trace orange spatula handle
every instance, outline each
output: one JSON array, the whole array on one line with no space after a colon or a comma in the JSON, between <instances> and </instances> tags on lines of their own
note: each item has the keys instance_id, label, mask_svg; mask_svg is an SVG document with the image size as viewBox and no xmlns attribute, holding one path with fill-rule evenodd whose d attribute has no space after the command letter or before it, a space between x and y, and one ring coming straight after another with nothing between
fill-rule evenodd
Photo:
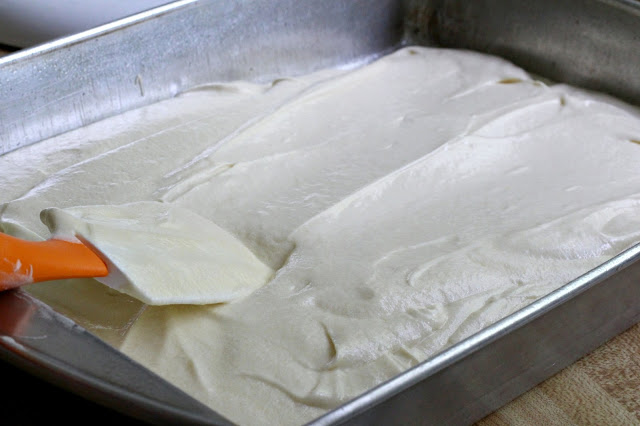
<instances>
[{"instance_id":1,"label":"orange spatula handle","mask_svg":"<svg viewBox=\"0 0 640 426\"><path fill-rule=\"evenodd\" d=\"M0 233L0 291L26 284L57 279L106 276L108 272L107 266L90 248L79 242L73 242L57 239L36 242L24 240Z\"/></svg>"}]
</instances>

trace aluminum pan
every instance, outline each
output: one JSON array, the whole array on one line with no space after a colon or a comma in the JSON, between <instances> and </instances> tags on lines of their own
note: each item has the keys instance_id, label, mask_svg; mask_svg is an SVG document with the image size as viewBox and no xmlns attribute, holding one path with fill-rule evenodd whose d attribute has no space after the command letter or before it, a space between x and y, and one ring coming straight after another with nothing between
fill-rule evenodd
<instances>
[{"instance_id":1,"label":"aluminum pan","mask_svg":"<svg viewBox=\"0 0 640 426\"><path fill-rule=\"evenodd\" d=\"M409 0L407 15L409 19L406 26L409 35L412 39L442 46L467 48L501 56L532 72L556 81L563 82L610 94L636 105L640 105L640 6L639 0L540 0L536 1L516 0L442 0L431 2Z\"/></svg>"},{"instance_id":2,"label":"aluminum pan","mask_svg":"<svg viewBox=\"0 0 640 426\"><path fill-rule=\"evenodd\" d=\"M402 38L402 4L392 0L379 0L373 3L364 0L350 1L333 0L300 2L295 0L211 1L182 0L85 32L0 58L0 154L127 110L171 97L184 90L207 82L237 79L260 80L309 72L321 68L362 60L396 46Z\"/></svg>"},{"instance_id":3,"label":"aluminum pan","mask_svg":"<svg viewBox=\"0 0 640 426\"><path fill-rule=\"evenodd\" d=\"M640 53L631 47L638 42L640 5L629 1L566 0L561 2L418 0L403 1L306 1L202 2L186 0L0 59L0 154L120 112L175 95L182 90L207 81L238 78L261 79L284 73L302 73L326 66L366 60L407 43L470 48L504 56L527 69L553 79L603 91L640 105ZM542 299L313 422L319 424L419 423L460 424L473 422L512 399L638 321L640 317L640 248L636 246ZM72 372L73 360L55 359L47 379L64 386L70 377L89 388L103 384L99 376L89 380ZM2 355L15 354L6 343L16 336L5 326L0 344ZM136 400L127 406L134 415Z\"/></svg>"}]
</instances>

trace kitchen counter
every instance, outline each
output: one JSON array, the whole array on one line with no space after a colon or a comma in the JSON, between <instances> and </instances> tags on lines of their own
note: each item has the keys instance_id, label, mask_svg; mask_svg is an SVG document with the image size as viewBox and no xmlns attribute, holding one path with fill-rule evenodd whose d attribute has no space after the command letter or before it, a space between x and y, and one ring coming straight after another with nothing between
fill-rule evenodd
<instances>
[{"instance_id":1,"label":"kitchen counter","mask_svg":"<svg viewBox=\"0 0 640 426\"><path fill-rule=\"evenodd\" d=\"M640 425L640 323L614 338L591 353L477 423L476 426L560 424L565 425L603 424ZM68 421L74 419L73 413L79 413L84 420L91 412L103 420L117 421L121 424L142 424L35 378L6 363L0 362L0 371L3 375L6 388L11 391L5 398L2 418L25 424L58 419ZM34 409L34 401L48 401L48 406L60 408L58 413L41 413ZM0 56L10 53L0 46Z\"/></svg>"}]
</instances>

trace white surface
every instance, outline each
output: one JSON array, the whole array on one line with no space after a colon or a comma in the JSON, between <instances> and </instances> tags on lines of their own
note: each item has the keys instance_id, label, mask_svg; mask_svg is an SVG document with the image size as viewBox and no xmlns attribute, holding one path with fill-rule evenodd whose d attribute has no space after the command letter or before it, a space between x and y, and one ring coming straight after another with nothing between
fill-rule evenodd
<instances>
[{"instance_id":1,"label":"white surface","mask_svg":"<svg viewBox=\"0 0 640 426\"><path fill-rule=\"evenodd\" d=\"M64 36L76 33L171 2L167 0L1 0L0 5L0 43L16 47L24 48L45 42Z\"/></svg>"}]
</instances>

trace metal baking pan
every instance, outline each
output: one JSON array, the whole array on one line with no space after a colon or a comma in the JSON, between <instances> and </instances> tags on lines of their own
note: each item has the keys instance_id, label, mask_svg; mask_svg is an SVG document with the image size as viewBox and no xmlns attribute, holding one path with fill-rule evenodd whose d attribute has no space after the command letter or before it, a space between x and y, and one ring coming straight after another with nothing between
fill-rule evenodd
<instances>
[{"instance_id":1,"label":"metal baking pan","mask_svg":"<svg viewBox=\"0 0 640 426\"><path fill-rule=\"evenodd\" d=\"M608 93L633 104L640 105L640 2L628 0L489 0L325 1L268 0L214 2L183 0L82 33L0 57L0 155L7 152L118 113L164 99L204 82L238 79L264 80L283 74L300 74L324 67L369 60L407 44L464 48L500 55L531 72L550 79ZM317 425L350 424L468 424L478 420L555 373L640 320L640 245L635 246L559 289L312 422ZM225 419L185 395L23 291L19 290L0 294L0 357L49 381L126 414L159 424L226 424Z\"/></svg>"}]
</instances>

